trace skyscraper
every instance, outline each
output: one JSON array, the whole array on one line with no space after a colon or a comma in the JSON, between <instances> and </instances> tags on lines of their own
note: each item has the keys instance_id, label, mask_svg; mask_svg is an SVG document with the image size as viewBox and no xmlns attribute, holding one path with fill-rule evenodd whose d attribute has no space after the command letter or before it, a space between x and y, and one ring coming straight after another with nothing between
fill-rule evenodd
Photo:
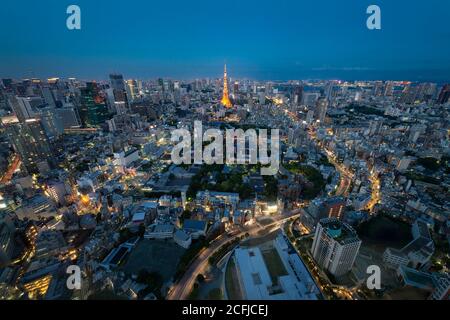
<instances>
[{"instance_id":1,"label":"skyscraper","mask_svg":"<svg viewBox=\"0 0 450 320\"><path fill-rule=\"evenodd\" d=\"M121 74L111 74L110 76L111 88L113 89L113 93L115 105L116 113L121 114L125 113L129 106L128 103L128 99L126 91L125 84L123 77Z\"/></svg>"},{"instance_id":2,"label":"skyscraper","mask_svg":"<svg viewBox=\"0 0 450 320\"><path fill-rule=\"evenodd\" d=\"M351 270L359 250L361 242L353 228L346 224L341 222L336 218L326 218L321 220L317 225L311 250L313 257L319 266L327 270L334 276L341 276Z\"/></svg>"},{"instance_id":3,"label":"skyscraper","mask_svg":"<svg viewBox=\"0 0 450 320\"><path fill-rule=\"evenodd\" d=\"M227 78L227 73L226 64L224 67L223 86L223 96L221 100L222 105L228 108L232 108L232 104L230 100L229 99L228 85Z\"/></svg>"},{"instance_id":4,"label":"skyscraper","mask_svg":"<svg viewBox=\"0 0 450 320\"><path fill-rule=\"evenodd\" d=\"M234 95L237 95L239 92L239 82L237 81L234 82L233 91Z\"/></svg>"},{"instance_id":5,"label":"skyscraper","mask_svg":"<svg viewBox=\"0 0 450 320\"><path fill-rule=\"evenodd\" d=\"M303 86L299 85L295 86L295 87L293 91L293 100L295 105L300 105L302 103L303 95Z\"/></svg>"},{"instance_id":6,"label":"skyscraper","mask_svg":"<svg viewBox=\"0 0 450 320\"><path fill-rule=\"evenodd\" d=\"M133 79L130 79L126 81L128 88L127 93L128 91L132 100L133 100L137 97L139 93L138 88L137 81Z\"/></svg>"},{"instance_id":7,"label":"skyscraper","mask_svg":"<svg viewBox=\"0 0 450 320\"><path fill-rule=\"evenodd\" d=\"M42 94L45 101L49 107L54 108L56 107L55 99L53 94L51 90L48 86L46 86L42 88Z\"/></svg>"},{"instance_id":8,"label":"skyscraper","mask_svg":"<svg viewBox=\"0 0 450 320\"><path fill-rule=\"evenodd\" d=\"M328 105L328 100L324 98L318 100L316 105L316 109L314 113L315 115L315 119L322 124L324 123L327 111Z\"/></svg>"},{"instance_id":9,"label":"skyscraper","mask_svg":"<svg viewBox=\"0 0 450 320\"><path fill-rule=\"evenodd\" d=\"M60 120L57 113L54 111L59 109L57 109L50 107L46 107L39 110L39 115L42 124L47 136L48 136L50 140L52 140L63 134L64 130L64 129Z\"/></svg>"},{"instance_id":10,"label":"skyscraper","mask_svg":"<svg viewBox=\"0 0 450 320\"><path fill-rule=\"evenodd\" d=\"M103 123L107 120L108 115L108 111L105 100L99 93L98 85L94 82L87 82L85 88L80 88L81 94L81 100L79 110L79 114L83 125L88 126L95 126L99 125Z\"/></svg>"},{"instance_id":11,"label":"skyscraper","mask_svg":"<svg viewBox=\"0 0 450 320\"><path fill-rule=\"evenodd\" d=\"M36 115L31 105L30 100L29 98L24 97L20 97L12 95L8 95L8 102L11 108L20 122L24 122L27 119L32 118Z\"/></svg>"},{"instance_id":12,"label":"skyscraper","mask_svg":"<svg viewBox=\"0 0 450 320\"><path fill-rule=\"evenodd\" d=\"M81 121L76 108L71 104L67 104L60 108L55 109L55 111L56 115L59 120L62 127L64 129L72 128L81 126Z\"/></svg>"},{"instance_id":13,"label":"skyscraper","mask_svg":"<svg viewBox=\"0 0 450 320\"><path fill-rule=\"evenodd\" d=\"M17 121L7 123L5 126L5 130L6 134L17 153L19 154L25 167L29 173L35 173L39 172L39 166L42 164L47 165L52 162L53 154L49 142L49 140L44 130L41 120L37 118L31 118L22 123Z\"/></svg>"},{"instance_id":14,"label":"skyscraper","mask_svg":"<svg viewBox=\"0 0 450 320\"><path fill-rule=\"evenodd\" d=\"M110 74L110 79L111 87L115 90L121 91L119 90L125 91L125 87L124 80L123 76L120 74Z\"/></svg>"}]
</instances>

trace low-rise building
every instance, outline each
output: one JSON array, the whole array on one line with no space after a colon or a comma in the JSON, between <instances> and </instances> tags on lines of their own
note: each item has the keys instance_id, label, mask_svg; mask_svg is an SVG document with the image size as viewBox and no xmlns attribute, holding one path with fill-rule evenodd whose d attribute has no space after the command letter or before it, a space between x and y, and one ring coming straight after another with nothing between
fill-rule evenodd
<instances>
[{"instance_id":1,"label":"low-rise building","mask_svg":"<svg viewBox=\"0 0 450 320\"><path fill-rule=\"evenodd\" d=\"M205 236L206 235L207 227L207 222L203 220L194 220L188 219L184 221L183 226L183 230L185 231L191 235L193 239L196 239L201 236Z\"/></svg>"},{"instance_id":2,"label":"low-rise building","mask_svg":"<svg viewBox=\"0 0 450 320\"><path fill-rule=\"evenodd\" d=\"M174 229L175 227L171 224L153 224L148 227L145 232L144 237L146 239L164 239L171 238L173 237Z\"/></svg>"},{"instance_id":3,"label":"low-rise building","mask_svg":"<svg viewBox=\"0 0 450 320\"><path fill-rule=\"evenodd\" d=\"M417 219L412 226L412 230L413 240L411 241L399 250L392 248L387 248L383 255L383 260L386 265L391 268L396 269L401 266L411 265L415 268L419 268L427 263L428 263L434 252L434 244L427 225L422 219Z\"/></svg>"},{"instance_id":4,"label":"low-rise building","mask_svg":"<svg viewBox=\"0 0 450 320\"><path fill-rule=\"evenodd\" d=\"M59 215L57 211L51 201L46 197L39 194L27 199L23 202L21 207L17 208L15 212L18 219L23 220L25 219L37 221L43 218L55 217Z\"/></svg>"},{"instance_id":5,"label":"low-rise building","mask_svg":"<svg viewBox=\"0 0 450 320\"><path fill-rule=\"evenodd\" d=\"M186 249L189 248L192 242L192 237L186 232L182 230L178 229L174 232L173 237L174 241L179 245L184 248Z\"/></svg>"},{"instance_id":6,"label":"low-rise building","mask_svg":"<svg viewBox=\"0 0 450 320\"><path fill-rule=\"evenodd\" d=\"M140 158L138 149L132 148L132 149L125 151L120 152L118 153L114 153L114 164L117 166L125 168L131 166L129 165L136 161Z\"/></svg>"}]
</instances>

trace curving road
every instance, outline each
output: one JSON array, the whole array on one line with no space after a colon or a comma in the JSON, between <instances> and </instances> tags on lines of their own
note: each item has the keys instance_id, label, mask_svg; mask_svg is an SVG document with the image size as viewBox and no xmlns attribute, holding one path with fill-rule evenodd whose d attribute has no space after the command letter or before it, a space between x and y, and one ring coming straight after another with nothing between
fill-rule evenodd
<instances>
[{"instance_id":1,"label":"curving road","mask_svg":"<svg viewBox=\"0 0 450 320\"><path fill-rule=\"evenodd\" d=\"M174 286L167 296L167 300L182 300L187 299L196 280L197 275L203 272L207 267L209 263L208 260L214 253L224 245L229 242L248 233L252 236L262 229L270 227L274 225L280 225L289 219L298 217L301 214L291 214L288 216L283 216L278 218L274 222L264 226L256 226L250 230L244 231L230 237L223 235L213 242L206 248L202 250L188 268L181 279Z\"/></svg>"}]
</instances>

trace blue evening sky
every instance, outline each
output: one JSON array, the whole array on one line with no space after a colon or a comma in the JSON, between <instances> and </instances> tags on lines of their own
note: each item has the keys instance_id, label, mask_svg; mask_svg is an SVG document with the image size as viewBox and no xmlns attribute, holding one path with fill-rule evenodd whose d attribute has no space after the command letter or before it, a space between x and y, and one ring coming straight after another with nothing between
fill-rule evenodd
<instances>
[{"instance_id":1,"label":"blue evening sky","mask_svg":"<svg viewBox=\"0 0 450 320\"><path fill-rule=\"evenodd\" d=\"M450 1L446 0L186 0L18 0L2 2L0 6L0 77L75 77L85 79L105 79L110 72L122 72L126 78L133 77L143 78L166 77L187 79L220 76L224 61L228 65L230 77L277 80L319 78L334 79L381 79L450 81ZM369 31L366 27L366 8L371 4L379 5L382 12L382 30ZM82 30L69 31L66 27L66 9L72 3L81 7Z\"/></svg>"}]
</instances>

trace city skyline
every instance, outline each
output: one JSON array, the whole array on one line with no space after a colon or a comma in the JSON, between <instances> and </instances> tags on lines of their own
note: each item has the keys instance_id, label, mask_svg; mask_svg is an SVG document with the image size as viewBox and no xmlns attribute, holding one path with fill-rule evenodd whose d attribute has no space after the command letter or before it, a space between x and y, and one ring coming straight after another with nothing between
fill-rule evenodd
<instances>
[{"instance_id":1,"label":"city skyline","mask_svg":"<svg viewBox=\"0 0 450 320\"><path fill-rule=\"evenodd\" d=\"M160 2L139 0L123 2L117 0L38 2L27 0L18 4L4 3L0 12L0 264L0 300L141 300L155 306L182 316L271 316L277 314L274 301L291 301L292 310L303 310L302 301L369 300L450 300L450 41L450 1L378 0L259 1L255 0L217 2L206 0Z\"/></svg>"},{"instance_id":2,"label":"city skyline","mask_svg":"<svg viewBox=\"0 0 450 320\"><path fill-rule=\"evenodd\" d=\"M109 74L109 81L98 82L55 78L42 81L1 79L0 94L0 189L0 299L99 299L105 295L111 299L166 300L205 299L222 300L277 300L446 299L450 293L449 252L450 235L448 189L450 178L450 151L448 124L450 85L386 81L344 82L334 81L277 83L247 80L227 83L228 69L224 69L224 79L184 81L161 79L155 81L125 80L122 74ZM270 157L263 137L270 128Z\"/></svg>"}]
</instances>

